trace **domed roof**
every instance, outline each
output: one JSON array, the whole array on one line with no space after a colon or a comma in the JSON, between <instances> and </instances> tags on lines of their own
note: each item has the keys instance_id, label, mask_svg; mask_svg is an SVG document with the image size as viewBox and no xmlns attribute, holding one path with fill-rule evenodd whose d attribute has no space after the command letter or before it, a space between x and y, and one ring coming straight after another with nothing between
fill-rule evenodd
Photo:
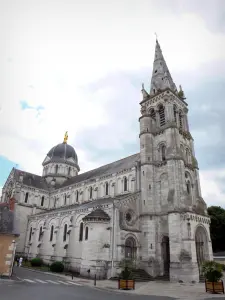
<instances>
[{"instance_id":1,"label":"domed roof","mask_svg":"<svg viewBox=\"0 0 225 300\"><path fill-rule=\"evenodd\" d=\"M68 136L67 132L66 132L63 143L61 143L55 146L48 152L46 157L42 165L44 166L50 163L65 163L69 165L77 167L78 171L79 169L78 162L78 158L74 148L70 145L67 144Z\"/></svg>"},{"instance_id":2,"label":"domed roof","mask_svg":"<svg viewBox=\"0 0 225 300\"><path fill-rule=\"evenodd\" d=\"M47 156L51 159L62 159L66 160L70 158L73 158L77 164L77 155L74 148L66 143L61 143L55 146L48 152Z\"/></svg>"},{"instance_id":3,"label":"domed roof","mask_svg":"<svg viewBox=\"0 0 225 300\"><path fill-rule=\"evenodd\" d=\"M79 170L78 164L78 160L77 155L73 147L72 146L65 143L61 143L53 147L47 154L47 156L43 163L43 167L44 166L50 163L66 163L72 166L76 166Z\"/></svg>"}]
</instances>

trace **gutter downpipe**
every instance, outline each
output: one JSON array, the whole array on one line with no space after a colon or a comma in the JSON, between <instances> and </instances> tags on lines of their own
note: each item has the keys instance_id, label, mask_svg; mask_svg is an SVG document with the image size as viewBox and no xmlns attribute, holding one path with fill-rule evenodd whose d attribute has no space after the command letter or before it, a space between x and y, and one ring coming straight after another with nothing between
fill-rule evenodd
<instances>
[{"instance_id":1,"label":"gutter downpipe","mask_svg":"<svg viewBox=\"0 0 225 300\"><path fill-rule=\"evenodd\" d=\"M114 239L115 231L114 233L115 227L114 229L115 225L115 208L114 199L113 202L113 217L112 232L112 241L111 246L112 244L111 259L111 279L113 276L113 271L114 265L113 267L114 261Z\"/></svg>"}]
</instances>

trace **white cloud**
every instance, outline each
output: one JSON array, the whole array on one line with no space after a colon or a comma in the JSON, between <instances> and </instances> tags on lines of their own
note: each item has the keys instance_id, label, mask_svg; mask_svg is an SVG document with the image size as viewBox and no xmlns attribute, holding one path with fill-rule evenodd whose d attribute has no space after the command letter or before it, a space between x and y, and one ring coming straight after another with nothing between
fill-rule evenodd
<instances>
[{"instance_id":1,"label":"white cloud","mask_svg":"<svg viewBox=\"0 0 225 300\"><path fill-rule=\"evenodd\" d=\"M154 31L158 34L162 49L172 74L176 74L178 79L183 72L194 72L193 76L206 76L200 72L202 64L213 62L217 60L225 60L225 36L220 33L214 34L208 30L205 23L197 14L192 13L173 14L169 4L162 6L162 1L107 1L73 1L41 0L35 3L27 0L15 1L9 0L0 4L0 38L3 45L0 49L0 109L0 153L31 172L41 173L41 163L50 148L63 140L64 131L69 130L69 142L73 144L77 150L82 171L98 166L100 161L90 161L90 148L74 143L80 133L88 135L91 144L95 143L96 151L123 148L126 143L135 143L138 137L139 89L122 76L121 72L139 72L143 68L149 68L149 77L141 79L149 84L155 44ZM91 84L104 77L108 78L109 74L114 74L111 83L99 85L98 89L91 91ZM21 111L20 101L25 101L32 106L44 106L37 117L37 111L30 109ZM137 132L131 131L133 122L137 122ZM200 137L207 144L207 137L202 133Z\"/></svg>"},{"instance_id":2,"label":"white cloud","mask_svg":"<svg viewBox=\"0 0 225 300\"><path fill-rule=\"evenodd\" d=\"M225 208L225 190L223 184L220 180L225 178L225 169L221 170L219 170L201 171L200 174L201 188L204 199L209 206L213 205L217 205L221 206Z\"/></svg>"}]
</instances>

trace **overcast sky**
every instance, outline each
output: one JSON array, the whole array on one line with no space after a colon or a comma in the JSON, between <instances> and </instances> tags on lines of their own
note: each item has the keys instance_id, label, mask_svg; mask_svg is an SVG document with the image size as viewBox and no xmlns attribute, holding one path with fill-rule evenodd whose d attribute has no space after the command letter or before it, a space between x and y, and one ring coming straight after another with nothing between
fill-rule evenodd
<instances>
[{"instance_id":1,"label":"overcast sky","mask_svg":"<svg viewBox=\"0 0 225 300\"><path fill-rule=\"evenodd\" d=\"M203 195L209 206L213 204L225 206L225 164L224 149L225 145L224 116L225 110L223 88L225 84L225 1L205 0L203 7L201 0L117 0L36 0L9 0L0 2L0 140L0 186L2 186L13 166L38 174L42 172L42 162L51 147L63 141L64 132L68 130L69 136L68 143L75 147L82 172L135 153L139 151L139 141L140 91L142 81L149 90L155 43L155 31L157 33L162 50L173 78L177 85L181 84L185 92L189 106L189 117L191 130L195 140L196 154L200 167L201 182Z\"/></svg>"}]
</instances>

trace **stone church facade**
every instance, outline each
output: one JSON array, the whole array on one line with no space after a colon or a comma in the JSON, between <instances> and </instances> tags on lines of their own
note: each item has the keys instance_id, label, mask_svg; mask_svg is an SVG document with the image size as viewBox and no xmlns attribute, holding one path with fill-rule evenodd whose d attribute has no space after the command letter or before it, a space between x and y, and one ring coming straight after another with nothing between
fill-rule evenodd
<instances>
[{"instance_id":1,"label":"stone church facade","mask_svg":"<svg viewBox=\"0 0 225 300\"><path fill-rule=\"evenodd\" d=\"M16 204L16 216L20 233L17 250L30 258L39 256L47 263L57 260L61 260L68 264L70 268L84 276L97 274L100 278L109 278L117 275L119 262L125 258L134 260L137 268L144 270L153 277L168 276L171 281L199 281L200 266L203 261L213 259L209 228L210 220L207 214L207 208L201 194L198 164L195 156L193 140L188 125L188 109L182 89L177 90L167 66L158 41L156 41L155 53L150 90L149 94L142 85L142 95L140 121L140 152L136 154L87 172L79 174L78 157L73 147L67 144L67 134L63 143L54 146L48 153L43 163L43 175L39 176L13 168L3 188L2 202L14 197Z\"/></svg>"}]
</instances>

